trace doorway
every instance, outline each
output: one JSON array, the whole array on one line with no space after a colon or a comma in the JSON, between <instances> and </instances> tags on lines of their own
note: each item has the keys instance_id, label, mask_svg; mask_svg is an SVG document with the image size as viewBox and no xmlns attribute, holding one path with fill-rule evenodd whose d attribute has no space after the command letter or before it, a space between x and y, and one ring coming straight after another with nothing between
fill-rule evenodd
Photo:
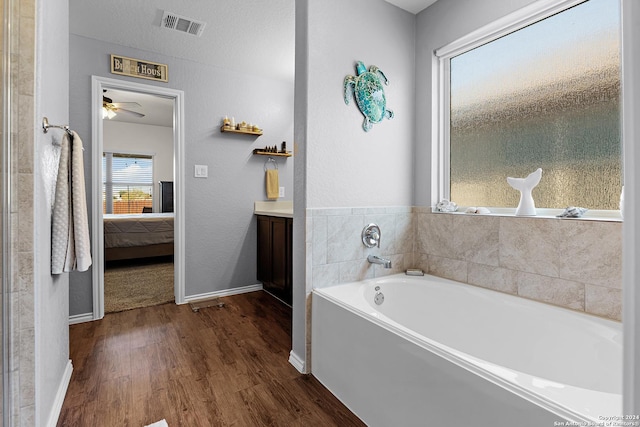
<instances>
[{"instance_id":1,"label":"doorway","mask_svg":"<svg viewBox=\"0 0 640 427\"><path fill-rule=\"evenodd\" d=\"M184 302L184 213L182 172L183 168L184 134L183 125L184 109L183 92L154 86L93 76L92 85L93 154L92 159L93 181L92 216L94 265L93 276L93 319L101 319L105 312L105 264L133 262L138 265L136 274L143 274L151 259L160 260L156 274L170 274L166 263L172 254L173 286L173 296L177 305ZM136 150L131 144L119 147L111 141L115 123L105 122L102 116L110 112L111 116L118 115L125 119L118 126L133 129L136 122L144 112L143 103L149 114L152 105L169 103L171 108L170 117L172 128L163 138L169 138L173 154L168 167L166 159L161 161L160 149L139 146ZM161 232L142 235L140 242L112 243L120 236L110 233L114 228L112 223L105 225L105 219L110 220L116 209L119 214L126 204L129 216L140 223L115 223L115 228L139 227L152 227ZM143 164L156 164L156 171L147 177L123 180L130 187L121 187L112 176L118 169L113 163L130 164L141 170ZM150 179L145 190L132 181ZM172 234L173 241L154 240L160 235ZM148 194L148 199L139 197L138 192ZM172 204L167 202L169 185ZM170 222L173 229L170 233L166 227ZM130 275L125 268L123 277ZM152 214L141 214L150 210Z\"/></svg>"}]
</instances>

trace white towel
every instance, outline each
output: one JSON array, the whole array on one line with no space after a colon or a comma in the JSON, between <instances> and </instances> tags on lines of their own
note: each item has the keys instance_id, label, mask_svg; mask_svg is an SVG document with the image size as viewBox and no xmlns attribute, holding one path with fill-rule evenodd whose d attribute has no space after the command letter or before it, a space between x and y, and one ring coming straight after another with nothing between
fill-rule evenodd
<instances>
[{"instance_id":1,"label":"white towel","mask_svg":"<svg viewBox=\"0 0 640 427\"><path fill-rule=\"evenodd\" d=\"M83 159L84 153L82 140L76 132L73 132L73 141L71 163L72 208L73 214L73 228L76 260L75 267L80 272L88 270L92 263L90 249L89 226L86 202L86 196Z\"/></svg>"},{"instance_id":2,"label":"white towel","mask_svg":"<svg viewBox=\"0 0 640 427\"><path fill-rule=\"evenodd\" d=\"M86 271L91 264L90 246L84 177L82 140L74 131L71 140L66 132L62 137L60 158L52 217L52 241L51 270L52 274L59 274L73 270Z\"/></svg>"}]
</instances>

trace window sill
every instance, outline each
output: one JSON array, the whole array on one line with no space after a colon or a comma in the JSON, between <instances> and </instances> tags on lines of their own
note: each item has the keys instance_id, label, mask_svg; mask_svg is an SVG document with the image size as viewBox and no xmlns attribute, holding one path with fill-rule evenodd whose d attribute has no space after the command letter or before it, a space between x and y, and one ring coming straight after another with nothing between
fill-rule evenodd
<instances>
[{"instance_id":1,"label":"window sill","mask_svg":"<svg viewBox=\"0 0 640 427\"><path fill-rule=\"evenodd\" d=\"M556 216L563 213L565 209L536 208L537 215L533 216L515 216L515 208L488 208L491 212L486 214L474 213L465 213L466 207L458 207L458 210L454 212L441 212L432 207L430 212L438 214L448 214L474 216L492 216L507 217L530 218L570 220L618 222L623 222L621 214L619 210L589 210L580 218L562 217Z\"/></svg>"}]
</instances>

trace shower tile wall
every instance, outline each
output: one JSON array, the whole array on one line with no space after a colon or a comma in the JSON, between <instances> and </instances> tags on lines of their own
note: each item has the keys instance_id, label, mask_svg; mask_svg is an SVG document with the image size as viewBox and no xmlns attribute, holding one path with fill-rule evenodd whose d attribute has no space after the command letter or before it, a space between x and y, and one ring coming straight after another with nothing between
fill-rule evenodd
<instances>
[{"instance_id":1,"label":"shower tile wall","mask_svg":"<svg viewBox=\"0 0 640 427\"><path fill-rule=\"evenodd\" d=\"M35 103L34 92L35 64L35 0L4 0L12 2L10 35L11 99L10 107L11 125L11 150L10 154L11 170L11 221L10 225L11 247L11 258L10 262L11 282L9 291L10 305L10 321L8 327L10 337L9 360L9 379L10 385L12 426L35 426L35 376L34 283L34 243L33 239L34 185L33 172L34 128L33 124Z\"/></svg>"},{"instance_id":2,"label":"shower tile wall","mask_svg":"<svg viewBox=\"0 0 640 427\"><path fill-rule=\"evenodd\" d=\"M473 216L461 214L432 214L430 208L390 207L386 208L357 208L307 209L307 281L315 288L402 272L407 268L420 268L431 274L490 289L536 300L617 320L621 319L622 224L618 222L487 216ZM381 229L381 247L369 249L362 244L360 234L363 227L370 222L377 223ZM366 256L376 254L392 259L393 266L391 270L367 263Z\"/></svg>"}]
</instances>

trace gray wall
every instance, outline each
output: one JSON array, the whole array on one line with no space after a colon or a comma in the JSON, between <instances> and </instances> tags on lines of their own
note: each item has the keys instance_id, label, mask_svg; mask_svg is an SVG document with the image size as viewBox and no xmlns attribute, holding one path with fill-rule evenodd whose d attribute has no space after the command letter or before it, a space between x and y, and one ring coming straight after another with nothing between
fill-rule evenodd
<instances>
[{"instance_id":1,"label":"gray wall","mask_svg":"<svg viewBox=\"0 0 640 427\"><path fill-rule=\"evenodd\" d=\"M68 45L68 32L59 30L68 26L68 0L37 1L37 23L35 105L35 122L34 183L34 216L33 220L34 234L34 282L35 310L30 313L25 309L27 305L20 305L21 323L27 323L30 316L35 323L35 384L29 384L28 376L21 377L23 391L19 398L27 395L23 392L34 387L36 408L34 425L42 426L47 423L61 387L67 387L62 383L69 360L68 308L69 300L68 288L69 274L51 276L51 211L59 152L51 143L55 140L59 141L62 131L54 130L46 134L38 130L43 116L47 116L52 124L67 124L69 119L68 89L69 85L69 56L64 46ZM29 345L27 337L22 337L20 344L20 349ZM28 366L29 361L27 356L19 362ZM23 425L29 424L29 420L22 419Z\"/></svg>"},{"instance_id":2,"label":"gray wall","mask_svg":"<svg viewBox=\"0 0 640 427\"><path fill-rule=\"evenodd\" d=\"M415 16L381 0L308 0L296 2L296 141L300 148L296 166L296 181L305 183L304 190L296 193L294 227L294 309L293 352L298 359L305 361L306 300L310 291L310 266L305 264L305 233L310 231L310 220L306 217L308 208L408 206L412 204L413 176L415 81L414 60L415 44ZM343 98L343 81L346 75L356 75L355 63L358 59L368 67L375 64L385 73L390 82L385 88L387 107L394 111L395 118L374 125L368 133L362 130L363 117L355 104L345 105Z\"/></svg>"},{"instance_id":3,"label":"gray wall","mask_svg":"<svg viewBox=\"0 0 640 427\"><path fill-rule=\"evenodd\" d=\"M109 54L113 53L168 64L169 72L169 83L147 82L151 84L185 91L185 224L186 276L185 295L189 296L256 284L256 225L253 213L253 203L257 200L266 200L264 185L264 157L251 155L253 149L287 141L290 148L293 144L293 81L268 79L259 74L259 65L255 69L255 74L243 73L103 42L71 34L70 39L70 55L73 66L70 71L70 119L72 127L87 138L87 152L93 152L88 139L91 133L90 75L148 83L144 80L113 75L109 73ZM72 274L70 282L70 315L92 312L92 286L90 273ZM240 135L223 134L219 130L222 118L226 115L257 124L264 128L264 135L257 138ZM286 196L283 200L292 200L293 188L293 157L279 160L280 185L286 187ZM208 165L209 178L205 179L193 177L194 164ZM86 174L91 177L90 164L85 164Z\"/></svg>"}]
</instances>

